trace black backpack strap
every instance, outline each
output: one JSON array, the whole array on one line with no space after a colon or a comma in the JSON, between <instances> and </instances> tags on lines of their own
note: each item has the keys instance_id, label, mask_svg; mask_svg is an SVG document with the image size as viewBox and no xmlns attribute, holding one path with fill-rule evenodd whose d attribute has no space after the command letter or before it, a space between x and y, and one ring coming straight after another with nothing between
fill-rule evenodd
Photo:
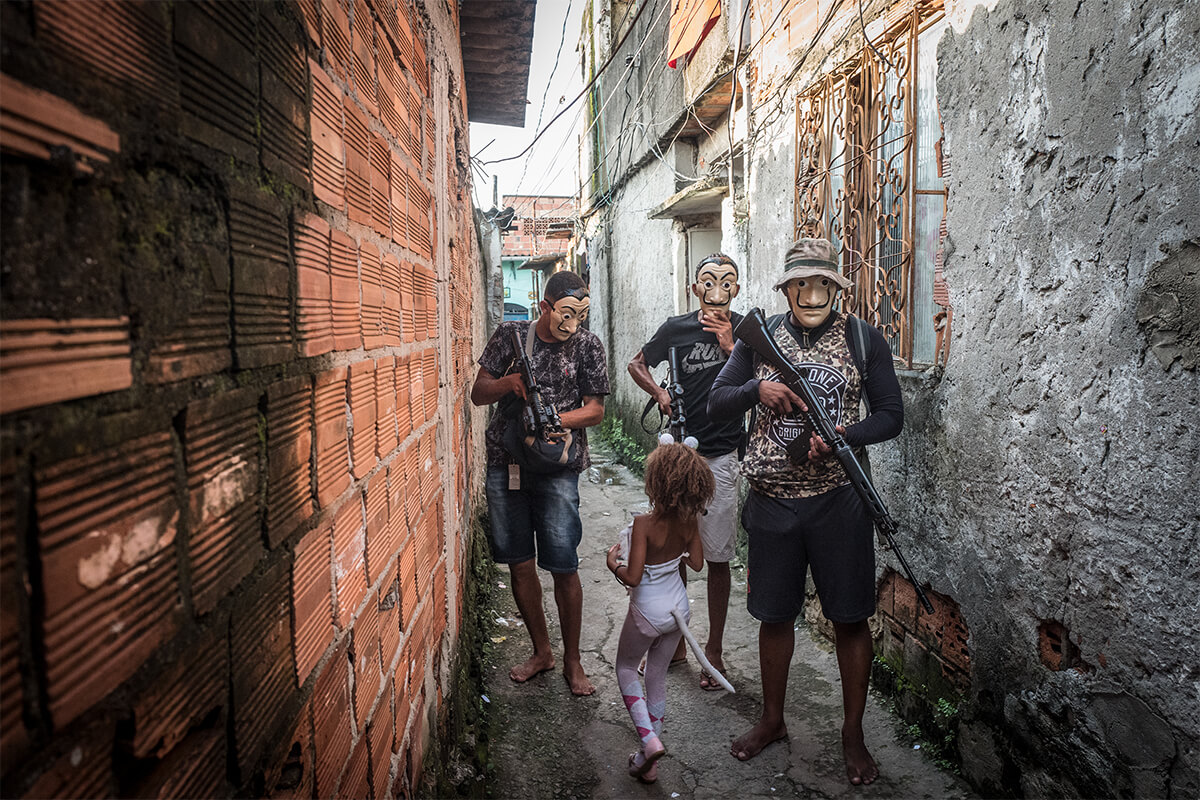
<instances>
[{"instance_id":1,"label":"black backpack strap","mask_svg":"<svg viewBox=\"0 0 1200 800\"><path fill-rule=\"evenodd\" d=\"M847 337L853 359L860 376L860 383L863 388L861 395L867 414L870 415L870 404L865 389L868 378L868 360L869 352L867 322L851 314L847 314Z\"/></svg>"}]
</instances>

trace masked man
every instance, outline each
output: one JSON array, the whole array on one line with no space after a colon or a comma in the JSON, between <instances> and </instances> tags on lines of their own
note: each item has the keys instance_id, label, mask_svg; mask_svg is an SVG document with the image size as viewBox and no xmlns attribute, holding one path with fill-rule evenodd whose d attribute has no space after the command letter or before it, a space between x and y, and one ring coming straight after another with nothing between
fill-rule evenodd
<instances>
[{"instance_id":1,"label":"masked man","mask_svg":"<svg viewBox=\"0 0 1200 800\"><path fill-rule=\"evenodd\" d=\"M794 623L804 604L806 571L810 568L824 615L833 623L843 696L842 742L847 774L851 784L870 784L879 771L865 745L862 726L872 655L872 642L867 623L876 606L873 522L828 446L802 423L803 401L780 381L778 372L740 340L710 392L709 411L713 418L738 418L750 408L756 408L742 470L751 488L741 518L749 537L748 610L760 623L759 645L763 700L762 717L752 729L733 741L730 752L742 761L753 757L769 744L788 735L783 712L789 666L794 646ZM783 274L774 286L786 295L789 311L768 321L768 329L787 357L805 373L847 442L856 448L898 436L903 422L902 400L887 342L878 330L870 326L864 354L853 351L850 324L862 324L834 308L838 292L852 285L841 273L833 246L824 239L800 239L787 251ZM859 402L865 394L871 413L860 421Z\"/></svg>"},{"instance_id":2,"label":"masked man","mask_svg":"<svg viewBox=\"0 0 1200 800\"><path fill-rule=\"evenodd\" d=\"M564 640L564 675L574 695L590 695L595 691L581 665L579 646L582 614L582 590L577 571L582 528L579 512L578 475L590 465L585 428L602 422L605 396L610 390L604 347L595 335L579 326L588 318L589 293L582 279L573 272L559 272L548 278L539 307L542 315L534 322L502 322L484 348L470 398L475 405L489 405L513 394L526 400L526 388L519 371L512 333L515 327L520 341L532 347L531 368L545 402L559 411L562 426L579 441L575 457L559 473L537 473L518 467L503 444L507 418L496 413L486 432L487 464L486 492L490 521L489 542L495 562L509 565L513 594L534 646L532 657L510 670L510 678L519 684L555 666L542 601L542 592L536 566L553 574L554 593ZM531 324L536 335L528 337Z\"/></svg>"},{"instance_id":3,"label":"masked man","mask_svg":"<svg viewBox=\"0 0 1200 800\"><path fill-rule=\"evenodd\" d=\"M698 439L697 451L706 458L715 478L716 492L706 515L700 517L700 530L708 572L707 590L709 629L705 652L715 669L723 671L723 637L730 594L730 562L733 558L736 522L738 462L737 451L744 435L740 415L719 422L710 420L707 408L709 391L733 349L732 329L742 318L729 309L739 290L737 266L730 257L718 252L699 262L691 289L700 302L700 311L668 318L630 362L627 369L636 383L656 400L662 413L670 414L670 394L656 383L649 369L666 360L670 349L675 346L681 374L673 377L682 387L687 434ZM721 689L716 680L702 671L699 685L706 690ZM683 663L684 652L682 640L671 664Z\"/></svg>"}]
</instances>

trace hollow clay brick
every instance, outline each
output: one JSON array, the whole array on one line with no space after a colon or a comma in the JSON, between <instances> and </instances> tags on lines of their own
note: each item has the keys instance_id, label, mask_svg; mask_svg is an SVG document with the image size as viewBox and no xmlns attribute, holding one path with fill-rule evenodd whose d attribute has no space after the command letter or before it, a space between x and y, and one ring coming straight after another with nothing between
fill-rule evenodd
<instances>
[{"instance_id":1,"label":"hollow clay brick","mask_svg":"<svg viewBox=\"0 0 1200 800\"><path fill-rule=\"evenodd\" d=\"M343 231L333 230L331 234L331 276L334 341L335 349L341 351L362 348L358 262L358 248L355 240Z\"/></svg>"},{"instance_id":2,"label":"hollow clay brick","mask_svg":"<svg viewBox=\"0 0 1200 800\"><path fill-rule=\"evenodd\" d=\"M67 147L76 157L75 167L79 172L92 173L95 167L109 162L111 156L120 151L120 137L103 122L85 114L69 102L50 93L35 89L9 76L0 74L0 145L5 151L48 161L53 147Z\"/></svg>"},{"instance_id":3,"label":"hollow clay brick","mask_svg":"<svg viewBox=\"0 0 1200 800\"><path fill-rule=\"evenodd\" d=\"M5 389L0 394L0 413L7 414L16 411L129 388L132 384L129 320L126 316L112 319L81 319L62 321L43 319L7 319L0 322L0 377Z\"/></svg>"},{"instance_id":4,"label":"hollow clay brick","mask_svg":"<svg viewBox=\"0 0 1200 800\"><path fill-rule=\"evenodd\" d=\"M349 641L347 637L329 657L316 681L312 698L314 733L314 754L316 766L316 787L318 797L329 797L333 795L350 754L353 734L352 721L352 702L350 694L348 653Z\"/></svg>"},{"instance_id":5,"label":"hollow clay brick","mask_svg":"<svg viewBox=\"0 0 1200 800\"><path fill-rule=\"evenodd\" d=\"M383 306L382 263L378 249L374 245L364 241L359 245L359 252L361 283L361 323L364 348L369 351L383 346Z\"/></svg>"},{"instance_id":6,"label":"hollow clay brick","mask_svg":"<svg viewBox=\"0 0 1200 800\"><path fill-rule=\"evenodd\" d=\"M356 491L334 516L334 581L338 626L344 630L349 627L352 619L366 596L367 588L365 565L365 531L361 494Z\"/></svg>"},{"instance_id":7,"label":"hollow clay brick","mask_svg":"<svg viewBox=\"0 0 1200 800\"><path fill-rule=\"evenodd\" d=\"M317 376L314 397L315 419L317 486L319 505L323 508L329 507L350 485L347 415L347 382L348 370L343 367L321 373Z\"/></svg>"},{"instance_id":8,"label":"hollow clay brick","mask_svg":"<svg viewBox=\"0 0 1200 800\"><path fill-rule=\"evenodd\" d=\"M376 448L376 416L377 412L375 362L370 360L365 360L351 365L349 369L349 401L352 418L351 443L351 457L353 474L356 479L364 478L377 463Z\"/></svg>"},{"instance_id":9,"label":"hollow clay brick","mask_svg":"<svg viewBox=\"0 0 1200 800\"><path fill-rule=\"evenodd\" d=\"M36 471L36 515L44 585L54 588L43 597L45 662L48 700L56 727L65 725L131 676L153 651L176 632L179 585L174 544L179 518L170 435L158 432L134 439L117 447L45 466Z\"/></svg>"},{"instance_id":10,"label":"hollow clay brick","mask_svg":"<svg viewBox=\"0 0 1200 800\"><path fill-rule=\"evenodd\" d=\"M398 445L396 418L396 400L395 357L389 356L376 360L376 395L377 399L376 438L377 455L380 460L385 459Z\"/></svg>"},{"instance_id":11,"label":"hollow clay brick","mask_svg":"<svg viewBox=\"0 0 1200 800\"><path fill-rule=\"evenodd\" d=\"M239 668L232 671L232 698L234 714L234 731L238 765L242 775L248 774L272 744L272 738L284 723L295 672L292 656L290 617L291 597L287 564L278 560L246 593L253 603L232 613L230 631L230 655Z\"/></svg>"},{"instance_id":12,"label":"hollow clay brick","mask_svg":"<svg viewBox=\"0 0 1200 800\"><path fill-rule=\"evenodd\" d=\"M317 199L340 211L345 208L345 156L343 110L341 91L319 64L309 58L309 71L311 78L312 104L310 118L310 127L312 142L312 172L314 193Z\"/></svg>"},{"instance_id":13,"label":"hollow clay brick","mask_svg":"<svg viewBox=\"0 0 1200 800\"><path fill-rule=\"evenodd\" d=\"M297 332L302 356L313 356L329 352L334 349L330 263L330 227L325 220L315 214L306 214L292 225L297 277Z\"/></svg>"},{"instance_id":14,"label":"hollow clay brick","mask_svg":"<svg viewBox=\"0 0 1200 800\"><path fill-rule=\"evenodd\" d=\"M302 686L333 640L336 631L333 620L332 571L332 526L321 525L304 536L296 546L292 574L292 615L295 621L293 648L296 665L297 686Z\"/></svg>"}]
</instances>

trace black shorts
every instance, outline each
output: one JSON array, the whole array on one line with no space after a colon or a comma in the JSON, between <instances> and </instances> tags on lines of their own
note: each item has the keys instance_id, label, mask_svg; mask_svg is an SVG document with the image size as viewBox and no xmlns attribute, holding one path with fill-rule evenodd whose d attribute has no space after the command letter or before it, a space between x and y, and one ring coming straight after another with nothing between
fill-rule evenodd
<instances>
[{"instance_id":1,"label":"black shorts","mask_svg":"<svg viewBox=\"0 0 1200 800\"><path fill-rule=\"evenodd\" d=\"M749 536L747 610L762 623L790 622L802 613L805 596L806 572L811 569L824 616L833 622L850 623L862 621L874 614L876 597L873 522L851 484L814 497L790 499L775 498L750 490L742 515L742 523Z\"/></svg>"}]
</instances>

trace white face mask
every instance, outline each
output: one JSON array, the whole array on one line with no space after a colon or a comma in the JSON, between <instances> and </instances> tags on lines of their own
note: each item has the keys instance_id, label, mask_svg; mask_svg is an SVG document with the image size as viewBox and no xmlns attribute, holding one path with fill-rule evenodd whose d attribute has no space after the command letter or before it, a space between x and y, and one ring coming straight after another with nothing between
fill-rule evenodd
<instances>
[{"instance_id":1,"label":"white face mask","mask_svg":"<svg viewBox=\"0 0 1200 800\"><path fill-rule=\"evenodd\" d=\"M839 287L835 282L825 277L816 276L794 279L788 282L784 287L793 316L800 325L806 328L816 328L830 316Z\"/></svg>"},{"instance_id":2,"label":"white face mask","mask_svg":"<svg viewBox=\"0 0 1200 800\"><path fill-rule=\"evenodd\" d=\"M550 333L557 341L564 342L577 332L579 325L588 318L590 300L585 297L581 299L569 295L558 300L551 306L546 301L542 301L550 318Z\"/></svg>"},{"instance_id":3,"label":"white face mask","mask_svg":"<svg viewBox=\"0 0 1200 800\"><path fill-rule=\"evenodd\" d=\"M731 301L739 293L738 274L736 268L726 263L711 262L702 266L697 275L697 280L692 286L692 291L700 301L702 311L706 314L717 312L728 312Z\"/></svg>"}]
</instances>

